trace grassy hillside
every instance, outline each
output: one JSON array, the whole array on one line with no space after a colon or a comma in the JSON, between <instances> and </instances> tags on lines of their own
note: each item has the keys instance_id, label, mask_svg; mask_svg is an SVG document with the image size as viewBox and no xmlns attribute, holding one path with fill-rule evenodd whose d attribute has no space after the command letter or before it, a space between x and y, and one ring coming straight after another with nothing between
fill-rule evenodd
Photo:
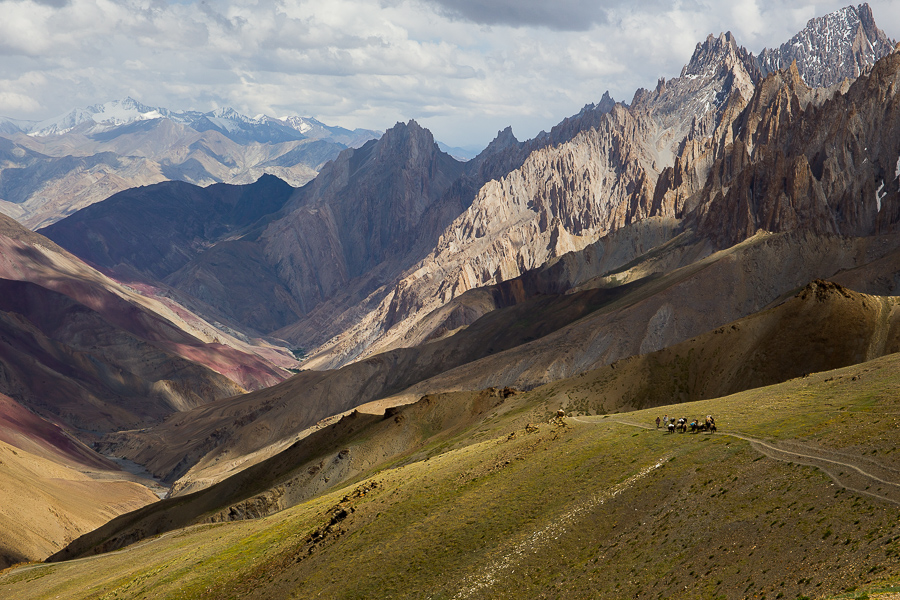
<instances>
[{"instance_id":1,"label":"grassy hillside","mask_svg":"<svg viewBox=\"0 0 900 600\"><path fill-rule=\"evenodd\" d=\"M896 518L900 492L900 428L900 356L892 355L869 362L720 398L611 416L575 416L551 421L556 405L544 388L485 403L472 402L478 394L459 393L430 398L362 427L344 450L364 456L364 446L399 431L415 432L425 443L366 478L262 519L194 526L105 555L63 563L22 567L0 575L0 596L20 598L285 598L290 597L373 598L565 598L796 598L861 597L864 590L886 589L900 578L900 526ZM719 433L669 434L656 430L652 420L665 412L693 417L715 414ZM438 434L441 419L468 409L465 426Z\"/></svg>"},{"instance_id":2,"label":"grassy hillside","mask_svg":"<svg viewBox=\"0 0 900 600\"><path fill-rule=\"evenodd\" d=\"M666 349L629 359L542 387L529 396L529 402L589 414L626 411L668 403L718 397L741 390L781 382L803 374L855 364L890 352L900 346L900 311L896 310L895 299L863 295L819 280L804 288L798 295L780 305ZM294 505L377 470L482 420L481 414L509 392L485 391L446 399L441 394L428 394L414 406L391 414L394 420L382 419L382 410L363 409L372 414L352 413L296 442L283 444L281 451L210 486L163 501L118 519L86 535L52 558L58 560L118 549L130 543L180 528L213 520L230 520L263 516ZM212 466L222 469L234 468L235 460L214 461ZM217 444L228 436L218 429L210 438ZM427 420L428 428L414 425ZM179 448L172 443L170 453Z\"/></svg>"},{"instance_id":3,"label":"grassy hillside","mask_svg":"<svg viewBox=\"0 0 900 600\"><path fill-rule=\"evenodd\" d=\"M544 386L543 390L552 400L568 410L599 414L723 396L751 388L778 383L813 372L819 372L859 363L900 350L900 308L895 297L872 296L858 293L830 282L818 280L810 283L795 296L776 306L658 351L624 359L610 365Z\"/></svg>"},{"instance_id":4,"label":"grassy hillside","mask_svg":"<svg viewBox=\"0 0 900 600\"><path fill-rule=\"evenodd\" d=\"M615 274L572 294L539 294L489 313L453 335L415 347L392 350L331 372L304 372L280 385L177 415L157 427L108 436L109 451L138 462L179 489L192 489L219 480L284 448L284 442L319 420L385 396L404 393L403 403L433 392L511 386L526 389L633 356L667 347L751 314L788 298L814 278L865 262L862 257L887 252L900 238L847 239L834 237L796 235L758 236L736 247L699 260L682 257L698 251L693 243L658 255L653 252ZM826 361L814 368L796 362L802 373L842 365ZM493 291L502 296L517 296L514 287ZM876 356L865 351L845 364ZM869 307L863 320L868 328L874 307ZM551 288L552 278L535 289ZM784 380L770 377L757 385Z\"/></svg>"}]
</instances>

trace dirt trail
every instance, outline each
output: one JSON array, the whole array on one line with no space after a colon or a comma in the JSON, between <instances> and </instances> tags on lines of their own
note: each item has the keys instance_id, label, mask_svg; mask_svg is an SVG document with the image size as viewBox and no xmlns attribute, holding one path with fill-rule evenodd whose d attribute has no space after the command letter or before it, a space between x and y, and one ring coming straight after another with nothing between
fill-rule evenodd
<instances>
[{"instance_id":1,"label":"dirt trail","mask_svg":"<svg viewBox=\"0 0 900 600\"><path fill-rule=\"evenodd\" d=\"M668 459L668 455L649 465L633 476L611 489L590 497L562 515L557 516L548 524L510 547L508 546L493 560L465 580L463 588L452 599L461 600L472 596L496 585L503 585L514 572L515 568L526 555L538 554L550 543L572 527L590 511L614 498L654 471L664 466Z\"/></svg>"},{"instance_id":2,"label":"dirt trail","mask_svg":"<svg viewBox=\"0 0 900 600\"><path fill-rule=\"evenodd\" d=\"M877 498L900 505L900 470L882 464L872 459L863 456L829 449L795 440L765 441L737 432L702 433L702 435L722 435L734 437L749 442L752 448L764 455L777 460L816 467L831 477L836 484L849 491ZM653 426L620 419L608 419L604 421L653 430ZM590 421L570 416L571 420L586 424L597 424L602 421ZM663 434L670 435L662 430Z\"/></svg>"}]
</instances>

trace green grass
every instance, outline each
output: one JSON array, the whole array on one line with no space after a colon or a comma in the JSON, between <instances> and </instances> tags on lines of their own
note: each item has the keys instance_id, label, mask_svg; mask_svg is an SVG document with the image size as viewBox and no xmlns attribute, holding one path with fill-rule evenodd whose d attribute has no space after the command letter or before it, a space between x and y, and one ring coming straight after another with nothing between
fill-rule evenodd
<instances>
[{"instance_id":1,"label":"green grass","mask_svg":"<svg viewBox=\"0 0 900 600\"><path fill-rule=\"evenodd\" d=\"M893 356L870 363L723 398L557 424L546 421L558 406L547 389L512 396L477 423L450 433L434 431L423 421L423 446L338 489L261 520L191 527L105 556L9 571L0 577L0 597L31 598L402 598L661 598L736 598L858 597L888 589L900 576L900 536L894 504L843 490L818 469L762 457L745 441L722 434L734 431L765 440L796 439L894 464L900 408L900 358ZM649 425L662 413L716 416L720 434L668 434L627 424ZM331 524L333 514L346 510L346 517Z\"/></svg>"}]
</instances>

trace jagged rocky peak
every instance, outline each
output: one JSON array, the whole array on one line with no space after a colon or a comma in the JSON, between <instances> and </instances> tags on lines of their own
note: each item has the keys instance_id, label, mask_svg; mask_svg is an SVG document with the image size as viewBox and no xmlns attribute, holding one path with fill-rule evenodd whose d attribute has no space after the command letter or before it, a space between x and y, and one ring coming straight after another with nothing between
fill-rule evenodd
<instances>
[{"instance_id":1,"label":"jagged rocky peak","mask_svg":"<svg viewBox=\"0 0 900 600\"><path fill-rule=\"evenodd\" d=\"M719 125L724 112L732 96L739 96L744 103L752 96L755 84L759 79L759 73L754 64L751 54L737 43L732 33L726 32L717 36L709 35L705 41L698 44L689 63L683 67L680 76L670 80L660 78L654 90L638 89L629 107L634 111L652 114L662 128L669 130L666 136L670 143L667 151L677 153L682 151L682 142L686 139L700 139L709 137Z\"/></svg>"},{"instance_id":2,"label":"jagged rocky peak","mask_svg":"<svg viewBox=\"0 0 900 600\"><path fill-rule=\"evenodd\" d=\"M579 113L579 116L589 112L593 112L608 113L614 108L616 103L607 90L604 93L601 99L598 103L594 103L586 104Z\"/></svg>"},{"instance_id":3,"label":"jagged rocky peak","mask_svg":"<svg viewBox=\"0 0 900 600\"><path fill-rule=\"evenodd\" d=\"M703 136L709 135L710 131L717 124L720 110L734 93L738 93L745 101L751 97L755 83L759 78L759 73L754 64L752 54L738 45L732 33L726 32L717 36L709 35L705 41L697 45L689 63L683 67L680 76L668 81L661 77L653 90L638 89L630 105L631 109L650 111L658 115L669 115L672 119L665 126L670 127L683 122L688 123L693 116L703 121ZM689 132L682 130L676 137L680 139Z\"/></svg>"},{"instance_id":4,"label":"jagged rocky peak","mask_svg":"<svg viewBox=\"0 0 900 600\"><path fill-rule=\"evenodd\" d=\"M741 64L747 69L752 63L751 56L743 47L739 47L733 35L730 31L714 37L711 33L704 42L698 43L690 62L682 69L681 78L710 78L725 70L732 70L736 65Z\"/></svg>"},{"instance_id":5,"label":"jagged rocky peak","mask_svg":"<svg viewBox=\"0 0 900 600\"><path fill-rule=\"evenodd\" d=\"M795 60L801 77L810 87L827 87L840 83L843 79L856 79L881 58L891 53L895 43L876 26L872 11L868 4L862 4L856 7L849 6L819 18L811 19L803 30L777 49L764 49L754 61L763 75L786 68Z\"/></svg>"},{"instance_id":6,"label":"jagged rocky peak","mask_svg":"<svg viewBox=\"0 0 900 600\"><path fill-rule=\"evenodd\" d=\"M893 53L876 63L871 71L857 78L845 93L831 95L814 110L802 110L802 97L827 93L826 88L807 89L794 67L771 75L763 81L747 109L734 144L718 160L700 196L704 199L696 214L701 217L697 230L723 247L739 242L761 230L776 232L803 230L823 234L860 237L897 231L900 220L900 194L896 140L900 137L900 103L895 90L900 89L900 54Z\"/></svg>"},{"instance_id":7,"label":"jagged rocky peak","mask_svg":"<svg viewBox=\"0 0 900 600\"><path fill-rule=\"evenodd\" d=\"M393 127L386 131L378 141L374 142L376 150L375 156L376 160L394 160L401 156L406 163L414 162L428 156L441 152L434 140L432 133L428 129L421 127L415 120L411 120L407 123L399 122Z\"/></svg>"},{"instance_id":8,"label":"jagged rocky peak","mask_svg":"<svg viewBox=\"0 0 900 600\"><path fill-rule=\"evenodd\" d=\"M811 88L806 85L799 73L796 62L792 62L788 68L768 75L757 87L756 91L741 119L738 128L742 131L743 142L749 155L753 155L757 146L769 144L780 135L783 130L799 117L801 112L812 102L818 105L830 96L821 88Z\"/></svg>"},{"instance_id":9,"label":"jagged rocky peak","mask_svg":"<svg viewBox=\"0 0 900 600\"><path fill-rule=\"evenodd\" d=\"M498 132L497 136L490 142L483 152L486 154L492 154L506 149L512 147L518 147L520 144L519 140L515 137L511 126L507 126L506 128Z\"/></svg>"}]
</instances>

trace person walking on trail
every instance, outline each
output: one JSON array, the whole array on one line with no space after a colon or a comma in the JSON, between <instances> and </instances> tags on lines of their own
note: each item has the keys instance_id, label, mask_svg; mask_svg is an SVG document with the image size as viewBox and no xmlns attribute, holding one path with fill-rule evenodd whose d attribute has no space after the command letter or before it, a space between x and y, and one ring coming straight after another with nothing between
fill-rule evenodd
<instances>
[{"instance_id":1,"label":"person walking on trail","mask_svg":"<svg viewBox=\"0 0 900 600\"><path fill-rule=\"evenodd\" d=\"M663 419L663 423L667 428L669 421L669 419L667 414L666 414Z\"/></svg>"},{"instance_id":2,"label":"person walking on trail","mask_svg":"<svg viewBox=\"0 0 900 600\"><path fill-rule=\"evenodd\" d=\"M660 418L658 415L656 418L656 428L659 429L660 425Z\"/></svg>"}]
</instances>

